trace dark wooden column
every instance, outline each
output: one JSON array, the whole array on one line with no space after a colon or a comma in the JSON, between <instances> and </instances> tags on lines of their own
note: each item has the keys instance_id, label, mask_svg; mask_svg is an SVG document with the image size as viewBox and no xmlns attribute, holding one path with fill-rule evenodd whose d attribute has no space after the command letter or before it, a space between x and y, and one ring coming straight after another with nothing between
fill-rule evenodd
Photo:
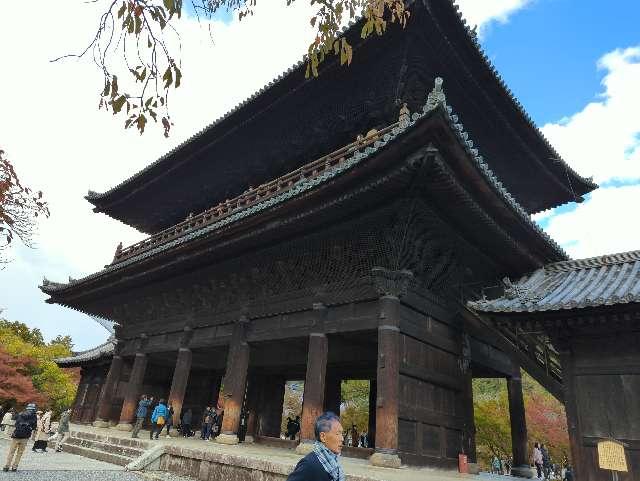
<instances>
[{"instance_id":1,"label":"dark wooden column","mask_svg":"<svg viewBox=\"0 0 640 481\"><path fill-rule=\"evenodd\" d=\"M191 350L185 347L181 347L179 350L168 399L168 403L170 403L174 411L174 423L178 424L179 422L191 368L192 360L192 354Z\"/></svg>"},{"instance_id":2,"label":"dark wooden column","mask_svg":"<svg viewBox=\"0 0 640 481\"><path fill-rule=\"evenodd\" d=\"M228 354L226 372L224 378L224 412L222 432L214 441L224 444L235 444L239 442L237 434L239 429L241 412L245 393L247 372L249 364L250 349L246 339L246 327L248 323L247 318L243 316L234 326L232 338Z\"/></svg>"},{"instance_id":3,"label":"dark wooden column","mask_svg":"<svg viewBox=\"0 0 640 481\"><path fill-rule=\"evenodd\" d=\"M399 390L399 362L400 334L399 330L400 306L399 298L389 294L380 298L380 321L378 329L377 387L376 410L376 432L375 453L370 457L371 464L388 467L400 467L400 460L397 454L398 442L398 412Z\"/></svg>"},{"instance_id":4,"label":"dark wooden column","mask_svg":"<svg viewBox=\"0 0 640 481\"><path fill-rule=\"evenodd\" d=\"M141 388L144 378L148 359L145 353L137 353L135 357L128 384L120 416L119 424L115 429L126 431L130 431L133 427L132 422L134 419Z\"/></svg>"},{"instance_id":5,"label":"dark wooden column","mask_svg":"<svg viewBox=\"0 0 640 481\"><path fill-rule=\"evenodd\" d=\"M336 371L328 369L325 378L324 410L333 412L339 416L340 415L341 393L341 383L342 381L339 375Z\"/></svg>"},{"instance_id":6,"label":"dark wooden column","mask_svg":"<svg viewBox=\"0 0 640 481\"><path fill-rule=\"evenodd\" d=\"M322 414L324 406L325 379L328 351L328 343L327 336L322 333L311 333L309 339L307 365L304 389L301 424L300 443L296 451L301 454L310 452L313 448L313 443L315 439L314 428L316 418Z\"/></svg>"},{"instance_id":7,"label":"dark wooden column","mask_svg":"<svg viewBox=\"0 0 640 481\"><path fill-rule=\"evenodd\" d=\"M88 381L86 372L82 372L81 382L78 386L71 419L73 423L74 422L81 422L84 402L90 385Z\"/></svg>"},{"instance_id":8,"label":"dark wooden column","mask_svg":"<svg viewBox=\"0 0 640 481\"><path fill-rule=\"evenodd\" d=\"M576 401L574 367L574 360L569 343L563 340L557 342L556 346L558 347L562 369L563 388L563 392L572 460L572 464L574 475L574 479L582 479L588 474L583 472L583 465L586 465L585 458L582 449L582 435L579 423Z\"/></svg>"},{"instance_id":9,"label":"dark wooden column","mask_svg":"<svg viewBox=\"0 0 640 481\"><path fill-rule=\"evenodd\" d=\"M246 407L247 413L247 429L244 441L246 443L250 443L254 442L257 431L258 412L260 403L260 398L262 391L264 388L264 376L260 373L254 373L250 377L248 382Z\"/></svg>"},{"instance_id":10,"label":"dark wooden column","mask_svg":"<svg viewBox=\"0 0 640 481\"><path fill-rule=\"evenodd\" d=\"M282 425L281 427L286 380L282 375L273 375L266 378L261 398L261 403L259 415L259 433L261 436L276 437L280 437Z\"/></svg>"},{"instance_id":11,"label":"dark wooden column","mask_svg":"<svg viewBox=\"0 0 640 481\"><path fill-rule=\"evenodd\" d=\"M531 477L531 472L528 461L527 450L527 431L522 386L521 373L518 365L514 371L511 377L507 379L507 383L509 406L512 443L513 466L511 472L513 476Z\"/></svg>"},{"instance_id":12,"label":"dark wooden column","mask_svg":"<svg viewBox=\"0 0 640 481\"><path fill-rule=\"evenodd\" d=\"M116 353L113 358L105 381L98 401L97 412L97 418L94 422L93 425L97 427L101 427L105 428L109 426L111 407L113 400L113 395L121 376L123 364L123 360L121 356Z\"/></svg>"},{"instance_id":13,"label":"dark wooden column","mask_svg":"<svg viewBox=\"0 0 640 481\"><path fill-rule=\"evenodd\" d=\"M465 417L464 423L463 440L464 452L468 457L468 463L477 463L475 432L476 434L474 417L473 394L473 377L471 372L468 369L463 378L464 388L460 395L463 404L461 412L463 412Z\"/></svg>"},{"instance_id":14,"label":"dark wooden column","mask_svg":"<svg viewBox=\"0 0 640 481\"><path fill-rule=\"evenodd\" d=\"M370 380L369 401L369 408L368 431L368 447L372 447L375 446L376 417L376 405L377 387L377 383L375 379Z\"/></svg>"}]
</instances>

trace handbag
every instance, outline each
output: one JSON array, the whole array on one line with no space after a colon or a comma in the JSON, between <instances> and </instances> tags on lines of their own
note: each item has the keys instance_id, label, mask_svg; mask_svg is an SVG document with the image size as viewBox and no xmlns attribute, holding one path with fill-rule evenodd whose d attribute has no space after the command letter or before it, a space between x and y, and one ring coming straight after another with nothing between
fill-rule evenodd
<instances>
[{"instance_id":1,"label":"handbag","mask_svg":"<svg viewBox=\"0 0 640 481\"><path fill-rule=\"evenodd\" d=\"M165 424L165 420L164 416L158 416L157 421L156 419L156 424L159 425L163 425Z\"/></svg>"}]
</instances>

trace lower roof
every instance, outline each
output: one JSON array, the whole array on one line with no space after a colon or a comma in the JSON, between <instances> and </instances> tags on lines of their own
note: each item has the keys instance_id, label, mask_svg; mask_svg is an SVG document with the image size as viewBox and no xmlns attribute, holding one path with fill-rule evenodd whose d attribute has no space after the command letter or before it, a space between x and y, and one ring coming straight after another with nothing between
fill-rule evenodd
<instances>
[{"instance_id":1,"label":"lower roof","mask_svg":"<svg viewBox=\"0 0 640 481\"><path fill-rule=\"evenodd\" d=\"M511 313L553 311L634 303L640 303L640 250L582 259L552 263L541 268L513 283L507 277L504 281L505 287L503 296L490 300L485 299L468 303L471 308L477 311L491 313Z\"/></svg>"},{"instance_id":2,"label":"lower roof","mask_svg":"<svg viewBox=\"0 0 640 481\"><path fill-rule=\"evenodd\" d=\"M84 364L102 359L108 360L113 356L115 349L116 341L114 336L111 336L106 342L88 350L82 351L75 353L71 356L55 359L57 365L64 368L73 367L78 367Z\"/></svg>"}]
</instances>

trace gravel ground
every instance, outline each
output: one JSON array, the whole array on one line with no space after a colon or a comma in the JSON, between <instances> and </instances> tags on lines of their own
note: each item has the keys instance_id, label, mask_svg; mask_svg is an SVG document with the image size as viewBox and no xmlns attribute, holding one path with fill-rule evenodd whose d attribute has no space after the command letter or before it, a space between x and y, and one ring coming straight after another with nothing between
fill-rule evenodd
<instances>
[{"instance_id":1,"label":"gravel ground","mask_svg":"<svg viewBox=\"0 0 640 481\"><path fill-rule=\"evenodd\" d=\"M66 453L55 453L53 449L49 449L46 453L35 453L31 451L32 442L29 442L16 472L6 472L0 471L0 481L130 481L143 481L143 478L136 474L124 471L122 467ZM10 441L3 436L0 440L0 466L4 466Z\"/></svg>"}]
</instances>

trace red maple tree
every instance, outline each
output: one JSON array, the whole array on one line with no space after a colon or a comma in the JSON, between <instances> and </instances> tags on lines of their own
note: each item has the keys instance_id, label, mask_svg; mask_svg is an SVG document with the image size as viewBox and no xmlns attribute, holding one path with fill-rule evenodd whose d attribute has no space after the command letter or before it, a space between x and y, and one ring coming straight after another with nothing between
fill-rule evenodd
<instances>
[{"instance_id":1,"label":"red maple tree","mask_svg":"<svg viewBox=\"0 0 640 481\"><path fill-rule=\"evenodd\" d=\"M34 402L41 404L45 402L45 398L35 389L30 375L26 372L27 368L33 364L32 359L13 357L0 346L0 404L11 403L23 404L30 402Z\"/></svg>"}]
</instances>

